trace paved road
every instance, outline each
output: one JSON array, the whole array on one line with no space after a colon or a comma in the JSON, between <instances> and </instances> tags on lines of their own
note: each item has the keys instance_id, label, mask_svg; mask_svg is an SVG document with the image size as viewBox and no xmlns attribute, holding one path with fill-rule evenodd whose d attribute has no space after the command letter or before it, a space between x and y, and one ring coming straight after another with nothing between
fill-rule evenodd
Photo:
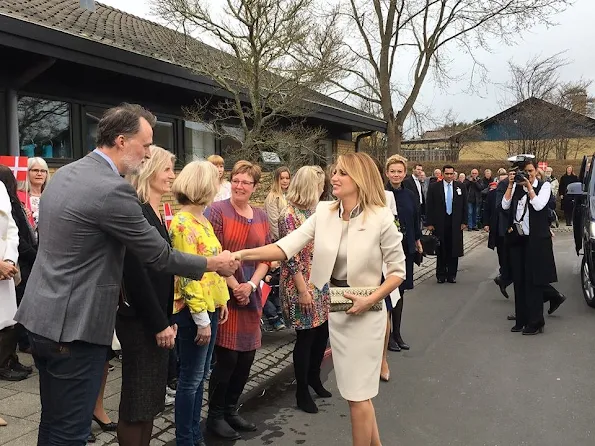
<instances>
[{"instance_id":1,"label":"paved road","mask_svg":"<svg viewBox=\"0 0 595 446\"><path fill-rule=\"evenodd\" d=\"M390 383L381 383L380 395L374 400L384 446L521 446L592 446L595 442L593 431L595 420L593 405L595 353L592 347L595 336L595 312L583 303L578 273L578 260L574 253L570 234L559 234L555 241L559 280L557 287L570 298L553 317L547 317L545 334L532 337L510 333L511 324L505 316L513 310L513 303L504 299L491 280L497 272L496 254L483 247L477 248L460 262L459 283L439 285L429 279L406 296L403 335L413 348L409 353L390 353L392 377ZM346 446L350 444L350 428L347 404L339 397L330 360L325 366L329 372L326 384L335 397L318 401L320 414L309 415L295 409L293 384L280 384L242 409L247 417L259 423L260 431L240 441L236 445L276 445Z\"/></svg>"}]
</instances>

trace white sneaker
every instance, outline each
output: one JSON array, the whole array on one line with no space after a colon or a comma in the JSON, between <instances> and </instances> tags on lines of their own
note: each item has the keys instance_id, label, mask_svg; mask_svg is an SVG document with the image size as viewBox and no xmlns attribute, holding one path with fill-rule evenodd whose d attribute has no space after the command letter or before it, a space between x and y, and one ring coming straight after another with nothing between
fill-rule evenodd
<instances>
[{"instance_id":1,"label":"white sneaker","mask_svg":"<svg viewBox=\"0 0 595 446\"><path fill-rule=\"evenodd\" d=\"M175 396L172 396L166 393L165 400L165 406L171 406L175 404Z\"/></svg>"}]
</instances>

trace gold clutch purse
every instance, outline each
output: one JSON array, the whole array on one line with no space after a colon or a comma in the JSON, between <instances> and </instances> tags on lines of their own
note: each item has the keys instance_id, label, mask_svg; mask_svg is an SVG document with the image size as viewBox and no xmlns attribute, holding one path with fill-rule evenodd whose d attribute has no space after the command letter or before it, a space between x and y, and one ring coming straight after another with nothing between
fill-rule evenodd
<instances>
[{"instance_id":1,"label":"gold clutch purse","mask_svg":"<svg viewBox=\"0 0 595 446\"><path fill-rule=\"evenodd\" d=\"M368 296L377 290L379 287L329 287L331 304L330 307L330 312L344 312L350 309L353 305L352 301L344 296L345 293L357 296ZM379 301L370 308L369 311L381 311L383 308L382 301Z\"/></svg>"}]
</instances>

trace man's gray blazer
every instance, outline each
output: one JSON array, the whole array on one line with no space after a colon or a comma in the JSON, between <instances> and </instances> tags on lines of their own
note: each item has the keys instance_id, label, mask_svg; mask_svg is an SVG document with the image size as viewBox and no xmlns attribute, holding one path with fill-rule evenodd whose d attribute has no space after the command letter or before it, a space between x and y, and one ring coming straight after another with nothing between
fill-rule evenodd
<instances>
[{"instance_id":1,"label":"man's gray blazer","mask_svg":"<svg viewBox=\"0 0 595 446\"><path fill-rule=\"evenodd\" d=\"M24 296L15 318L31 332L58 342L84 341L102 345L111 345L122 277L125 249L129 249L150 268L200 280L206 268L206 258L175 251L145 219L133 187L113 170L105 159L94 152L85 157L59 169L48 184L40 200L39 238L38 254L28 281Z\"/></svg>"}]
</instances>

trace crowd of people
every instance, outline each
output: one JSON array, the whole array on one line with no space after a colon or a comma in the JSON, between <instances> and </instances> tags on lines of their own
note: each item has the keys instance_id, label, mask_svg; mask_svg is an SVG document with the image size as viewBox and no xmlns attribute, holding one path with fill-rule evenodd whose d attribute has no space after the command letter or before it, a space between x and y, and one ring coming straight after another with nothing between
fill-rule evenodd
<instances>
[{"instance_id":1,"label":"crowd of people","mask_svg":"<svg viewBox=\"0 0 595 446\"><path fill-rule=\"evenodd\" d=\"M203 392L208 383L207 431L231 441L258 427L237 411L258 348L263 324L278 331L290 326L297 334L293 355L297 408L313 414L319 411L310 389L324 399L332 396L321 381L321 365L330 339L339 393L350 405L353 445L381 445L372 399L378 394L380 381L390 381L387 352L411 349L400 334L405 291L412 289L414 264L423 262L425 228L439 240L436 271L437 283L456 283L459 257L463 256L463 230L488 230L490 248L497 249L501 271L496 281L504 295L509 284L515 284L515 331L533 335L543 330L543 302L550 301L550 315L565 299L550 284L556 280L550 229L552 196L559 194L566 207L565 189L573 180L571 167L558 183L550 168L540 173L531 158L519 167L527 174L521 182L516 177L520 168L500 169L495 179L488 168L481 179L477 168L467 176L448 164L427 179L420 163L408 168L407 160L395 154L383 163L363 153L344 153L327 172L318 166L303 166L293 174L286 166L277 169L263 208L251 205L253 193L261 186L262 172L258 165L241 159L226 176L224 159L217 155L187 164L176 176L174 154L151 143L155 116L140 106L126 104L107 110L97 126L97 150L57 171L51 179L44 159L29 158L27 182L19 186L9 168L0 166L0 231L6 246L0 268L0 290L6 297L0 309L0 379L23 380L33 371L19 362L16 350L32 353L39 375L42 410L38 444L85 444L94 440L90 428L93 420L105 431L116 431L120 445L149 445L155 417L163 411L168 397L175 405L176 445L205 446L201 423ZM112 422L103 408L103 395L115 338L121 347L122 383L118 422ZM171 192L181 207L168 226L161 209L163 197ZM352 303L348 310L336 311L331 296L338 291ZM525 259L537 255L546 263L530 267ZM262 282L271 285L269 296L263 296Z\"/></svg>"}]
</instances>

